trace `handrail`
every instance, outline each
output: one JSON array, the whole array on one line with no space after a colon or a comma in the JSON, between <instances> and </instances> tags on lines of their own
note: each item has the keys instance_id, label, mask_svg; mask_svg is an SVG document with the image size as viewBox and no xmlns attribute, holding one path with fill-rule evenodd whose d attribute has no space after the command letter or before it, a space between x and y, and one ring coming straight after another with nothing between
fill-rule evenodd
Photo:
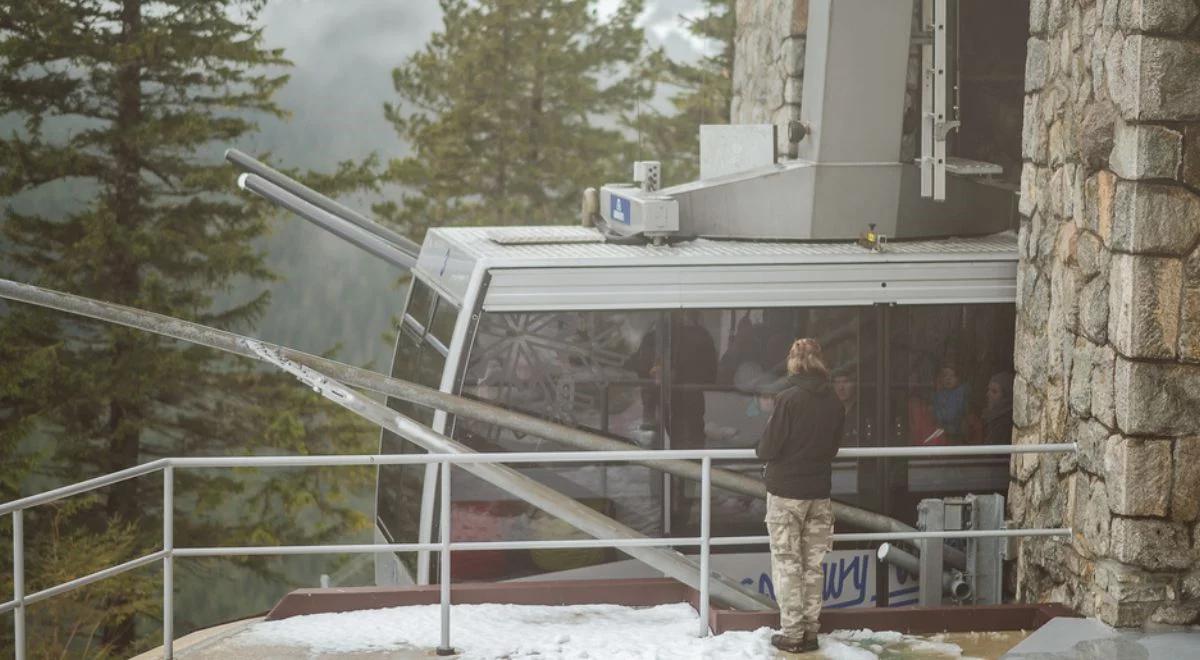
<instances>
[{"instance_id":1,"label":"handrail","mask_svg":"<svg viewBox=\"0 0 1200 660\"><path fill-rule=\"evenodd\" d=\"M25 509L40 505L49 503L75 495L80 494L156 471L168 465L169 459L164 458L138 465L94 478L9 502L0 504L0 515L8 514L18 509Z\"/></svg>"},{"instance_id":2,"label":"handrail","mask_svg":"<svg viewBox=\"0 0 1200 660\"><path fill-rule=\"evenodd\" d=\"M442 635L439 651L449 651L450 553L455 551L537 549L644 547L700 547L700 635L708 635L709 589L709 554L712 546L769 544L769 536L712 537L710 533L712 461L717 460L743 460L755 458L752 449L691 449L575 452L509 452L470 454L439 453L376 455L181 457L164 458L31 496L0 504L0 513L13 515L14 559L14 598L0 605L0 613L15 611L16 660L25 660L25 609L31 604L158 561L164 561L163 616L163 657L173 657L173 561L175 557L291 555L440 551L443 570L441 580ZM442 537L437 543L347 544L288 546L175 547L173 531L174 470L207 468L393 465L397 464L439 464L442 469ZM525 541L455 541L450 540L450 467L466 464L575 463L639 462L653 460L701 460L701 525L699 537L616 538ZM22 520L24 510L158 471L164 470L164 506L168 508L163 517L164 547L160 550L31 594L24 594L24 536ZM1078 451L1075 443L917 447L870 447L846 448L838 451L838 458L856 458L1056 453ZM957 530L834 534L833 542L988 538L1026 536L1070 536L1070 528L1039 528L1031 529Z\"/></svg>"}]
</instances>

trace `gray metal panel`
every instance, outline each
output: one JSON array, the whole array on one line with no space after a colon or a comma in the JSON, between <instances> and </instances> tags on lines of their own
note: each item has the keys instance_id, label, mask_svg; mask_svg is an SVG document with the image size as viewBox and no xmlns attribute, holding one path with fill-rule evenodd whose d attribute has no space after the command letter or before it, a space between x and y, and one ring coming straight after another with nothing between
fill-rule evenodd
<instances>
[{"instance_id":1,"label":"gray metal panel","mask_svg":"<svg viewBox=\"0 0 1200 660\"><path fill-rule=\"evenodd\" d=\"M879 303L936 304L979 302L1008 303L1015 302L1015 278L1016 262L967 262L716 266L707 267L541 268L491 269L492 278L483 307L488 311L595 309L704 308L867 305Z\"/></svg>"},{"instance_id":2,"label":"gray metal panel","mask_svg":"<svg viewBox=\"0 0 1200 660\"><path fill-rule=\"evenodd\" d=\"M776 127L772 124L720 124L716 125L701 125L699 130L700 176L702 180L741 172L774 164L776 157Z\"/></svg>"},{"instance_id":3,"label":"gray metal panel","mask_svg":"<svg viewBox=\"0 0 1200 660\"><path fill-rule=\"evenodd\" d=\"M667 266L729 264L934 262L943 261L1017 261L1016 234L1011 232L972 238L892 242L884 253L872 253L851 242L797 242L694 240L672 246L622 245L611 243L579 243L583 238L596 236L596 230L575 226L539 226L534 227L478 228L473 227L432 229L428 232L418 269L425 273L441 264L447 242L464 260L482 260L487 267L589 266ZM506 241L517 239L543 241L531 244L505 244L494 239Z\"/></svg>"},{"instance_id":4,"label":"gray metal panel","mask_svg":"<svg viewBox=\"0 0 1200 660\"><path fill-rule=\"evenodd\" d=\"M890 162L899 159L902 120L913 4L911 0L810 0L801 113L801 118L812 131L800 144L799 158L819 162Z\"/></svg>"}]
</instances>

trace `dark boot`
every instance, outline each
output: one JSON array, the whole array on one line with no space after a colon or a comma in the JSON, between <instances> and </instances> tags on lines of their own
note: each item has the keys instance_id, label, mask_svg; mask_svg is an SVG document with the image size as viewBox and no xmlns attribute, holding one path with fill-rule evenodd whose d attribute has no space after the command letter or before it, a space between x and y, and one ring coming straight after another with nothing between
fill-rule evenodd
<instances>
[{"instance_id":1,"label":"dark boot","mask_svg":"<svg viewBox=\"0 0 1200 660\"><path fill-rule=\"evenodd\" d=\"M798 638L790 637L780 634L774 634L771 638L771 644L776 648L782 651L793 653L803 652L805 648L805 637Z\"/></svg>"},{"instance_id":2,"label":"dark boot","mask_svg":"<svg viewBox=\"0 0 1200 660\"><path fill-rule=\"evenodd\" d=\"M805 632L803 638L801 652L810 652L819 650L818 634L814 632Z\"/></svg>"}]
</instances>

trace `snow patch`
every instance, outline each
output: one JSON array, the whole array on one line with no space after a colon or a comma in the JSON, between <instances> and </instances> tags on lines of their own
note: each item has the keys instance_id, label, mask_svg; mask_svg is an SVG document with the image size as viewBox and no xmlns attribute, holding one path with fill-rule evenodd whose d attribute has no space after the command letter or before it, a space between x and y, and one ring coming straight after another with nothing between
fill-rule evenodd
<instances>
[{"instance_id":1,"label":"snow patch","mask_svg":"<svg viewBox=\"0 0 1200 660\"><path fill-rule=\"evenodd\" d=\"M756 659L777 657L769 642L774 630L737 631L701 638L696 636L700 618L690 605L681 603L639 608L611 605L538 606L487 604L453 606L451 616L451 642L461 653L464 660L537 658L548 660L662 659ZM306 648L312 653L342 653L436 648L440 639L440 606L424 605L328 614L317 614L255 624L229 641L241 645L283 645ZM961 650L953 644L893 632L838 631L820 638L822 655L829 660L874 660L897 646L933 657L960 658Z\"/></svg>"}]
</instances>

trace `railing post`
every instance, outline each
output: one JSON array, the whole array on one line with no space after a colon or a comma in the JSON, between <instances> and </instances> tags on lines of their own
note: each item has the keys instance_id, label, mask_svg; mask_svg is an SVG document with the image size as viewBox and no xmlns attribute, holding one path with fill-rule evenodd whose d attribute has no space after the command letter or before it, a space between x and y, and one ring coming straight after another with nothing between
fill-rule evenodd
<instances>
[{"instance_id":1,"label":"railing post","mask_svg":"<svg viewBox=\"0 0 1200 660\"><path fill-rule=\"evenodd\" d=\"M704 637L709 634L709 580L711 572L710 567L710 531L711 509L711 457L705 456L702 460L701 503L700 530L701 537L700 558L700 625L699 636Z\"/></svg>"},{"instance_id":2,"label":"railing post","mask_svg":"<svg viewBox=\"0 0 1200 660\"><path fill-rule=\"evenodd\" d=\"M25 660L26 649L25 642L25 610L24 599L25 595L24 554L23 509L17 509L12 512L13 554L13 598L16 603L16 607L14 611L14 634L15 656L16 660Z\"/></svg>"},{"instance_id":3,"label":"railing post","mask_svg":"<svg viewBox=\"0 0 1200 660\"><path fill-rule=\"evenodd\" d=\"M440 613L441 631L440 644L436 651L439 656L454 655L456 650L450 645L450 629L451 567L450 546L451 540L450 527L451 523L450 506L451 502L450 479L450 460L441 460L440 534L441 546L439 585L440 589Z\"/></svg>"},{"instance_id":4,"label":"railing post","mask_svg":"<svg viewBox=\"0 0 1200 660\"><path fill-rule=\"evenodd\" d=\"M164 659L169 660L173 657L173 553L174 549L173 518L173 489L174 477L173 466L167 465L163 470L163 547L164 551L163 562L163 643Z\"/></svg>"}]
</instances>

